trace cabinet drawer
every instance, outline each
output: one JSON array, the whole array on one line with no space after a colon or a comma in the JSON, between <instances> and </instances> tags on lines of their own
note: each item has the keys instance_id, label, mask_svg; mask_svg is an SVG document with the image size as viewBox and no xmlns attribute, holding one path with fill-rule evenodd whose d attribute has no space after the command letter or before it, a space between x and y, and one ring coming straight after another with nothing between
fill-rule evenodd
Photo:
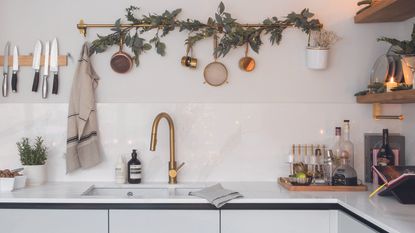
<instances>
[{"instance_id":1,"label":"cabinet drawer","mask_svg":"<svg viewBox=\"0 0 415 233\"><path fill-rule=\"evenodd\" d=\"M255 232L260 233L302 233L307 232L330 233L330 215L329 211L323 210L223 210L221 213L221 233L251 233Z\"/></svg>"},{"instance_id":2,"label":"cabinet drawer","mask_svg":"<svg viewBox=\"0 0 415 233\"><path fill-rule=\"evenodd\" d=\"M59 210L37 209L0 209L0 226L1 232L14 233L104 233L108 232L108 210Z\"/></svg>"},{"instance_id":3,"label":"cabinet drawer","mask_svg":"<svg viewBox=\"0 0 415 233\"><path fill-rule=\"evenodd\" d=\"M170 233L174 232L187 233L219 233L219 210L110 210L109 214L110 218L110 233Z\"/></svg>"}]
</instances>

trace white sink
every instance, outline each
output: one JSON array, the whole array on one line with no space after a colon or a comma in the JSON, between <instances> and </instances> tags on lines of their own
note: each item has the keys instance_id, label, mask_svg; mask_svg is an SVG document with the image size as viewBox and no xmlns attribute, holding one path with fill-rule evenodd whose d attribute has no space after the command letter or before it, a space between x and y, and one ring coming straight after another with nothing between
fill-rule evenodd
<instances>
[{"instance_id":1,"label":"white sink","mask_svg":"<svg viewBox=\"0 0 415 233\"><path fill-rule=\"evenodd\" d=\"M103 186L93 185L83 192L82 196L98 197L121 198L140 198L144 199L159 198L164 198L185 197L189 195L189 192L196 191L204 188L206 186L182 185L143 185L135 185Z\"/></svg>"}]
</instances>

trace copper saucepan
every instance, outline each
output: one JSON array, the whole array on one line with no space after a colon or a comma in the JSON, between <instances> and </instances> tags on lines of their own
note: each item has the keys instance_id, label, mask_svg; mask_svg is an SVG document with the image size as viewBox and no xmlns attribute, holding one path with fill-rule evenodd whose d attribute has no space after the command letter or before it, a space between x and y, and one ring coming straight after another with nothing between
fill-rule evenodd
<instances>
[{"instance_id":1,"label":"copper saucepan","mask_svg":"<svg viewBox=\"0 0 415 233\"><path fill-rule=\"evenodd\" d=\"M116 72L122 74L129 72L133 66L133 62L134 63L132 58L130 55L123 51L123 37L121 37L120 40L120 45L119 43L120 50L114 54L111 58L110 63L112 69Z\"/></svg>"}]
</instances>

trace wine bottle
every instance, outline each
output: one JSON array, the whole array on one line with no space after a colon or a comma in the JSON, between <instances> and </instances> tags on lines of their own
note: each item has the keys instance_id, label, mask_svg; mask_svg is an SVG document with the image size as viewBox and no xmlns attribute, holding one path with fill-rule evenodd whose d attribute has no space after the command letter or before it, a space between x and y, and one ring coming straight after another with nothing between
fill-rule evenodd
<instances>
[{"instance_id":1,"label":"wine bottle","mask_svg":"<svg viewBox=\"0 0 415 233\"><path fill-rule=\"evenodd\" d=\"M128 163L128 183L132 184L136 184L141 183L141 172L142 166L140 161L137 157L137 150L134 149L132 153L132 157L130 161Z\"/></svg>"},{"instance_id":2,"label":"wine bottle","mask_svg":"<svg viewBox=\"0 0 415 233\"><path fill-rule=\"evenodd\" d=\"M347 151L348 153L349 158L348 158L350 166L354 167L354 146L350 139L350 121L348 120L344 120L343 131L344 135L342 143L342 150Z\"/></svg>"},{"instance_id":3,"label":"wine bottle","mask_svg":"<svg viewBox=\"0 0 415 233\"><path fill-rule=\"evenodd\" d=\"M395 157L391 148L389 144L389 140L388 129L383 129L382 145L377 154L377 165L380 166L391 166L395 165Z\"/></svg>"}]
</instances>

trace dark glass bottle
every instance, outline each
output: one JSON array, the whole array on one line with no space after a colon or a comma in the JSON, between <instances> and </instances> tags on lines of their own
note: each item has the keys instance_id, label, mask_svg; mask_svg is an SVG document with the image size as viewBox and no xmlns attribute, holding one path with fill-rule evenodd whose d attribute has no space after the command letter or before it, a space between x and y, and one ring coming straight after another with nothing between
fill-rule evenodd
<instances>
[{"instance_id":1,"label":"dark glass bottle","mask_svg":"<svg viewBox=\"0 0 415 233\"><path fill-rule=\"evenodd\" d=\"M389 144L389 140L388 129L383 129L383 140L382 145L377 155L377 166L391 166L395 165L395 157L391 148Z\"/></svg>"},{"instance_id":2,"label":"dark glass bottle","mask_svg":"<svg viewBox=\"0 0 415 233\"><path fill-rule=\"evenodd\" d=\"M134 149L132 153L132 157L131 159L128 163L128 183L132 184L136 184L141 183L141 176L142 166L140 161L137 157L137 150Z\"/></svg>"}]
</instances>

